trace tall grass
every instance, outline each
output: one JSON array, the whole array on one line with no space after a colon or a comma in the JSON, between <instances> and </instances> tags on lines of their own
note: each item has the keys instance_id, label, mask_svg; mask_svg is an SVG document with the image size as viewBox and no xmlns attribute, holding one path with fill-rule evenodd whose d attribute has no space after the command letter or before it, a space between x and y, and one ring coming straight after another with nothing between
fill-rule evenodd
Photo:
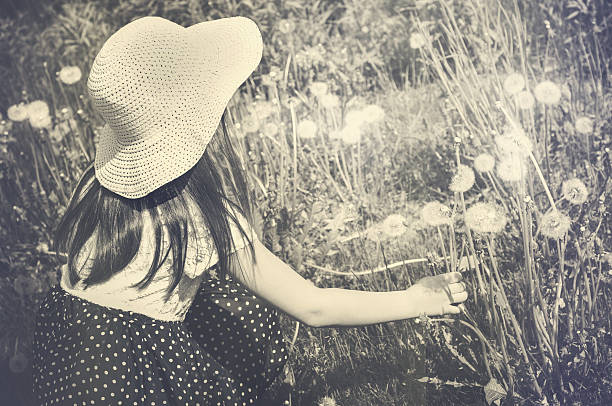
<instances>
[{"instance_id":1,"label":"tall grass","mask_svg":"<svg viewBox=\"0 0 612 406\"><path fill-rule=\"evenodd\" d=\"M397 405L402 404L479 404L504 401L538 404L577 401L596 404L609 398L610 310L610 226L609 222L610 130L608 60L598 30L585 28L585 20L601 21L598 7L558 9L553 1L541 8L533 4L501 1L337 2L313 1L280 5L263 1L171 1L130 2L100 10L83 3L69 2L47 13L52 16L36 52L20 51L28 42L27 34L10 35L11 73L17 79L0 93L7 106L23 104L24 120L3 120L0 144L0 237L7 242L0 253L0 287L2 294L0 352L16 375L25 377L34 310L43 293L57 280L57 259L48 249L50 234L84 166L93 156L101 120L86 97L84 77L73 83L64 67L85 69L106 36L116 27L152 11L186 25L211 18L244 13L258 21L267 45L262 65L228 104L230 124L257 205L255 228L267 246L319 286L383 291L405 288L423 276L456 270L464 272L472 296L460 317L427 318L348 329L312 329L282 318L293 357L283 378L295 404ZM23 70L19 61L28 61L35 69ZM20 20L1 22L13 30Z\"/></svg>"}]
</instances>

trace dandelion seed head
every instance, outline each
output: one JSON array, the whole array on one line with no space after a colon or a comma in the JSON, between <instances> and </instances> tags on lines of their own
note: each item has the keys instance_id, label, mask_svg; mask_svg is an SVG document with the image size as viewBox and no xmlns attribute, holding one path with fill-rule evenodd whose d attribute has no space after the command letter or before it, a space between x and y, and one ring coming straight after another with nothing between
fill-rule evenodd
<instances>
[{"instance_id":1,"label":"dandelion seed head","mask_svg":"<svg viewBox=\"0 0 612 406\"><path fill-rule=\"evenodd\" d=\"M340 105L340 101L337 95L328 93L329 94L322 95L319 99L320 102L323 107L328 109L332 109L337 107Z\"/></svg>"},{"instance_id":2,"label":"dandelion seed head","mask_svg":"<svg viewBox=\"0 0 612 406\"><path fill-rule=\"evenodd\" d=\"M80 80L82 76L81 69L77 66L68 66L63 68L59 71L58 76L60 81L65 84L70 85L74 84Z\"/></svg>"},{"instance_id":3,"label":"dandelion seed head","mask_svg":"<svg viewBox=\"0 0 612 406\"><path fill-rule=\"evenodd\" d=\"M361 127L355 124L349 124L342 129L339 134L339 138L345 143L350 145L359 143L361 139Z\"/></svg>"},{"instance_id":4,"label":"dandelion seed head","mask_svg":"<svg viewBox=\"0 0 612 406\"><path fill-rule=\"evenodd\" d=\"M483 233L497 233L503 230L507 222L507 218L500 207L496 204L479 202L467 209L465 215L465 221L467 226L476 232Z\"/></svg>"},{"instance_id":5,"label":"dandelion seed head","mask_svg":"<svg viewBox=\"0 0 612 406\"><path fill-rule=\"evenodd\" d=\"M261 100L263 101L258 101L253 104L252 109L253 112L256 117L261 120L265 120L267 118L272 114L274 109L272 103L267 101Z\"/></svg>"},{"instance_id":6,"label":"dandelion seed head","mask_svg":"<svg viewBox=\"0 0 612 406\"><path fill-rule=\"evenodd\" d=\"M297 130L297 135L301 138L306 139L310 139L316 136L317 129L317 125L311 120L302 120L298 125Z\"/></svg>"},{"instance_id":7,"label":"dandelion seed head","mask_svg":"<svg viewBox=\"0 0 612 406\"><path fill-rule=\"evenodd\" d=\"M28 113L27 106L23 103L18 104L10 106L7 111L7 116L11 121L18 122L26 120L28 117Z\"/></svg>"},{"instance_id":8,"label":"dandelion seed head","mask_svg":"<svg viewBox=\"0 0 612 406\"><path fill-rule=\"evenodd\" d=\"M278 27L280 32L284 34L288 34L294 31L295 27L295 26L292 20L288 19L281 19L278 23Z\"/></svg>"},{"instance_id":9,"label":"dandelion seed head","mask_svg":"<svg viewBox=\"0 0 612 406\"><path fill-rule=\"evenodd\" d=\"M584 116L578 118L575 123L575 128L578 133L585 135L592 134L594 127L594 123L592 119L588 117Z\"/></svg>"},{"instance_id":10,"label":"dandelion seed head","mask_svg":"<svg viewBox=\"0 0 612 406\"><path fill-rule=\"evenodd\" d=\"M524 110L528 110L534 108L535 104L535 99L533 95L530 91L526 90L523 90L516 95L516 101L518 108Z\"/></svg>"},{"instance_id":11,"label":"dandelion seed head","mask_svg":"<svg viewBox=\"0 0 612 406\"><path fill-rule=\"evenodd\" d=\"M431 226L438 226L451 223L451 210L447 206L435 201L428 203L422 208L421 213L422 218L425 223Z\"/></svg>"},{"instance_id":12,"label":"dandelion seed head","mask_svg":"<svg viewBox=\"0 0 612 406\"><path fill-rule=\"evenodd\" d=\"M392 237L397 237L403 234L407 231L406 222L406 218L398 213L390 215L382 222L381 229L387 236Z\"/></svg>"},{"instance_id":13,"label":"dandelion seed head","mask_svg":"<svg viewBox=\"0 0 612 406\"><path fill-rule=\"evenodd\" d=\"M379 121L383 119L385 115L385 113L383 109L377 105L369 105L361 110L362 114L363 120L368 123L373 123Z\"/></svg>"},{"instance_id":14,"label":"dandelion seed head","mask_svg":"<svg viewBox=\"0 0 612 406\"><path fill-rule=\"evenodd\" d=\"M252 133L256 132L259 128L260 123L256 116L253 114L247 114L247 115L242 122L242 126L241 127L244 131L246 133Z\"/></svg>"},{"instance_id":15,"label":"dandelion seed head","mask_svg":"<svg viewBox=\"0 0 612 406\"><path fill-rule=\"evenodd\" d=\"M348 125L357 126L361 126L365 121L362 110L358 109L354 109L347 112L345 116L345 124Z\"/></svg>"},{"instance_id":16,"label":"dandelion seed head","mask_svg":"<svg viewBox=\"0 0 612 406\"><path fill-rule=\"evenodd\" d=\"M516 73L511 73L505 78L503 85L505 91L511 95L517 94L524 89L525 85L525 80L522 74Z\"/></svg>"},{"instance_id":17,"label":"dandelion seed head","mask_svg":"<svg viewBox=\"0 0 612 406\"><path fill-rule=\"evenodd\" d=\"M425 36L418 32L415 32L410 35L409 40L409 44L412 49L417 49L421 48L425 45L427 41L425 37Z\"/></svg>"},{"instance_id":18,"label":"dandelion seed head","mask_svg":"<svg viewBox=\"0 0 612 406\"><path fill-rule=\"evenodd\" d=\"M558 104L561 98L561 90L559 86L551 81L545 80L547 81L540 82L534 89L535 98L541 103L548 105L554 105Z\"/></svg>"},{"instance_id":19,"label":"dandelion seed head","mask_svg":"<svg viewBox=\"0 0 612 406\"><path fill-rule=\"evenodd\" d=\"M517 182L524 178L526 174L526 168L524 164L522 159L518 159L512 156L508 156L500 160L497 164L497 174L503 181L510 182Z\"/></svg>"},{"instance_id":20,"label":"dandelion seed head","mask_svg":"<svg viewBox=\"0 0 612 406\"><path fill-rule=\"evenodd\" d=\"M273 122L268 122L264 125L263 132L266 136L273 137L277 135L279 131L278 126Z\"/></svg>"},{"instance_id":21,"label":"dandelion seed head","mask_svg":"<svg viewBox=\"0 0 612 406\"><path fill-rule=\"evenodd\" d=\"M454 192L465 192L471 188L474 184L475 180L475 175L471 167L466 165L460 164L451 180L450 184L449 189Z\"/></svg>"},{"instance_id":22,"label":"dandelion seed head","mask_svg":"<svg viewBox=\"0 0 612 406\"><path fill-rule=\"evenodd\" d=\"M541 217L540 229L542 234L550 238L559 239L563 238L569 230L571 223L570 218L566 215L556 210L552 210Z\"/></svg>"},{"instance_id":23,"label":"dandelion seed head","mask_svg":"<svg viewBox=\"0 0 612 406\"><path fill-rule=\"evenodd\" d=\"M478 171L483 173L492 171L494 169L495 161L494 157L487 153L480 153L474 160L474 168Z\"/></svg>"},{"instance_id":24,"label":"dandelion seed head","mask_svg":"<svg viewBox=\"0 0 612 406\"><path fill-rule=\"evenodd\" d=\"M336 401L333 398L326 396L319 400L318 406L337 406L337 405Z\"/></svg>"},{"instance_id":25,"label":"dandelion seed head","mask_svg":"<svg viewBox=\"0 0 612 406\"><path fill-rule=\"evenodd\" d=\"M576 178L572 178L563 182L562 187L562 194L570 203L575 204L581 204L587 201L588 195L588 191L586 186L580 179Z\"/></svg>"}]
</instances>

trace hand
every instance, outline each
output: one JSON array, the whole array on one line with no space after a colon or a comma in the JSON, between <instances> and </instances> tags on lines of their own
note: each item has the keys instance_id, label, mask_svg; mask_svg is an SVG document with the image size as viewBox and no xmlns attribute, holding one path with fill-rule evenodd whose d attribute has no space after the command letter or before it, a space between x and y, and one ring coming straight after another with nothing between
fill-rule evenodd
<instances>
[{"instance_id":1,"label":"hand","mask_svg":"<svg viewBox=\"0 0 612 406\"><path fill-rule=\"evenodd\" d=\"M460 272L453 272L438 275L425 277L417 281L414 285L407 289L408 294L410 294L418 305L419 313L429 316L448 314L459 314L461 311L457 305L467 300L468 296L464 283L461 282L462 276Z\"/></svg>"}]
</instances>

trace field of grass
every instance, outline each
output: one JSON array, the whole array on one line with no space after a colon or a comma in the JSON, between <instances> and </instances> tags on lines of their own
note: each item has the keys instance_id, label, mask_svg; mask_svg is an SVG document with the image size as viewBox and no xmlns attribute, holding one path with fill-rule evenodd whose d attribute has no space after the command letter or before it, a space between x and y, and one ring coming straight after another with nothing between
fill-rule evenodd
<instances>
[{"instance_id":1,"label":"field of grass","mask_svg":"<svg viewBox=\"0 0 612 406\"><path fill-rule=\"evenodd\" d=\"M82 170L93 157L101 120L86 93L86 73L101 44L114 30L143 15L160 15L185 26L209 19L243 14L258 22L265 42L262 64L229 103L230 130L238 145L257 208L255 228L267 246L318 286L380 291L404 289L423 276L455 270L463 272L471 295L461 316L416 319L356 328L308 328L284 316L281 321L292 357L276 390L291 391L291 405L612 405L612 269L611 175L610 4L605 0L370 0L241 1L237 0L102 0L96 3L71 0L40 1L5 1L0 18L0 113L0 392L7 396L6 404L28 405L31 340L36 305L56 280L58 259L49 251L50 235Z\"/></svg>"}]
</instances>

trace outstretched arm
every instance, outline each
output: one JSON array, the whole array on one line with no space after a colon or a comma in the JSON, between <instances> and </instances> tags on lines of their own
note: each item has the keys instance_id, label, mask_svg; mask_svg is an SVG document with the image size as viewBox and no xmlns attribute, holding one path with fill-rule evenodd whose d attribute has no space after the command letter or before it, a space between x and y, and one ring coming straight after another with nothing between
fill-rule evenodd
<instances>
[{"instance_id":1,"label":"outstretched arm","mask_svg":"<svg viewBox=\"0 0 612 406\"><path fill-rule=\"evenodd\" d=\"M243 270L235 269L231 273L255 294L301 322L314 327L343 326L358 326L417 317L421 314L436 315L447 313L459 313L458 307L452 304L465 301L467 297L464 284L460 282L461 274L456 272L422 279L406 290L386 292L374 292L332 288L318 288L311 282L303 278L288 265L267 249L262 243L255 239L254 243L256 262L251 258L249 249L241 249L233 254Z\"/></svg>"}]
</instances>

